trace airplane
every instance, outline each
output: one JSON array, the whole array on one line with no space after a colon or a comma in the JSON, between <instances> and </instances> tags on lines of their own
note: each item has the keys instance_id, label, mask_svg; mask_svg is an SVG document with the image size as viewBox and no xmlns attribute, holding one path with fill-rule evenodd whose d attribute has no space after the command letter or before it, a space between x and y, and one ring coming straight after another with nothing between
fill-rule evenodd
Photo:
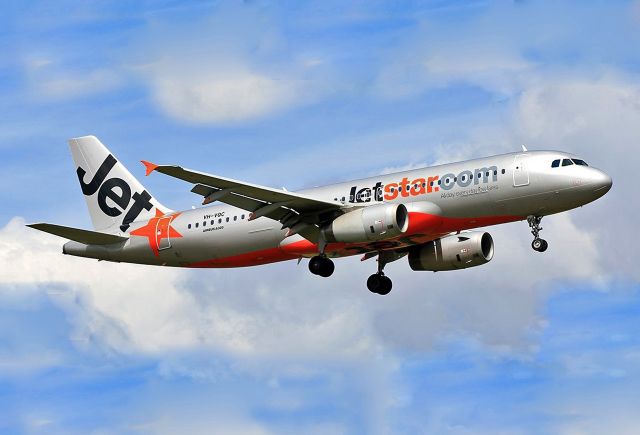
<instances>
[{"instance_id":1,"label":"airplane","mask_svg":"<svg viewBox=\"0 0 640 435\"><path fill-rule=\"evenodd\" d=\"M192 192L202 197L203 207L176 212L161 204L95 136L84 136L69 140L78 178L95 230L87 230L46 223L34 223L27 226L68 239L62 248L63 254L108 261L191 268L226 268L251 266L307 258L310 272L321 277L331 277L335 267L332 258L362 254L362 261L377 257L377 271L367 279L370 292L385 295L391 291L393 281L383 273L385 265L406 256L413 271L447 271L479 266L490 261L494 254L494 242L489 232L473 230L481 227L526 220L533 236L532 249L543 253L549 245L540 235L542 217L583 206L605 195L612 187L612 178L574 155L558 151L529 151L523 146L522 151L460 162L399 172L292 192L258 185L171 165L159 165L143 160L147 176L156 172L191 183Z\"/></svg>"}]
</instances>

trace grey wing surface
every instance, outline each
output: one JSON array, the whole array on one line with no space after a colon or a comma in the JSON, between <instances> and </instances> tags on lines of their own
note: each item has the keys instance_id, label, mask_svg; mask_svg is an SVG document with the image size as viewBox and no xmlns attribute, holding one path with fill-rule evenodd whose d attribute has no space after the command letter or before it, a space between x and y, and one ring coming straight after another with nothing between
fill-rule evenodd
<instances>
[{"instance_id":1,"label":"grey wing surface","mask_svg":"<svg viewBox=\"0 0 640 435\"><path fill-rule=\"evenodd\" d=\"M290 233L298 233L314 243L318 241L318 225L331 220L344 211L345 205L339 202L327 201L302 194L267 187L219 176L192 170L173 165L157 165L143 161L147 169L147 175L154 171L195 184L191 191L204 197L203 204L219 201L248 211L250 220L264 216L281 222L284 228L289 228Z\"/></svg>"}]
</instances>

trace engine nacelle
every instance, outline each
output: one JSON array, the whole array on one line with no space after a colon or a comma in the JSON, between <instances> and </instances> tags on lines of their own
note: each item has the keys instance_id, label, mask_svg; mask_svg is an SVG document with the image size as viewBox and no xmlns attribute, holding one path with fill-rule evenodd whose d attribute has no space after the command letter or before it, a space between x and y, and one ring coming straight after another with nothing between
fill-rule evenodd
<instances>
[{"instance_id":1,"label":"engine nacelle","mask_svg":"<svg viewBox=\"0 0 640 435\"><path fill-rule=\"evenodd\" d=\"M411 250L408 257L411 269L417 271L443 271L461 269L482 265L490 261L494 253L494 247L493 240L490 234L486 232L466 232L441 238L416 247Z\"/></svg>"},{"instance_id":2,"label":"engine nacelle","mask_svg":"<svg viewBox=\"0 0 640 435\"><path fill-rule=\"evenodd\" d=\"M338 217L328 226L322 229L326 242L340 242L353 243L384 240L398 236L406 232L408 225L408 212L406 207L401 204L379 204L361 208L344 214Z\"/></svg>"}]
</instances>

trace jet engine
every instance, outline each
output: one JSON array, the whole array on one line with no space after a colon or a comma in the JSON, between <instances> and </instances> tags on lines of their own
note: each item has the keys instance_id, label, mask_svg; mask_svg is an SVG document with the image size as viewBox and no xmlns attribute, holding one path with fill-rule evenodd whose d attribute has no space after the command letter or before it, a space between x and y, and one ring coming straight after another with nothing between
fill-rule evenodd
<instances>
[{"instance_id":1,"label":"jet engine","mask_svg":"<svg viewBox=\"0 0 640 435\"><path fill-rule=\"evenodd\" d=\"M337 242L354 243L383 240L395 237L400 235L406 231L408 227L408 212L406 207L401 204L379 204L361 208L344 214L338 217L330 224L322 230L326 241L329 242Z\"/></svg>"},{"instance_id":2,"label":"jet engine","mask_svg":"<svg viewBox=\"0 0 640 435\"><path fill-rule=\"evenodd\" d=\"M438 239L412 248L408 257L411 269L417 271L443 271L461 269L477 266L487 263L492 259L494 252L493 240L490 233L476 231L457 234Z\"/></svg>"}]
</instances>

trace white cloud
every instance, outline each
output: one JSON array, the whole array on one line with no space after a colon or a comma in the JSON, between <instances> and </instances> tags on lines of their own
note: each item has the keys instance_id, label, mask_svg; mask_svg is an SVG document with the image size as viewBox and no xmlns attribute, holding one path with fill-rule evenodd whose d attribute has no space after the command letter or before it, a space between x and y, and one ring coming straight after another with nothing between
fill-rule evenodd
<instances>
[{"instance_id":1,"label":"white cloud","mask_svg":"<svg viewBox=\"0 0 640 435\"><path fill-rule=\"evenodd\" d=\"M168 114L178 119L199 123L228 123L254 119L269 115L299 103L299 89L294 80L272 78L262 73L250 71L245 65L221 71L216 68L204 68L200 66L194 66L189 70L196 70L195 73L168 73L164 71L157 71L157 76L152 79L155 99Z\"/></svg>"},{"instance_id":2,"label":"white cloud","mask_svg":"<svg viewBox=\"0 0 640 435\"><path fill-rule=\"evenodd\" d=\"M410 54L399 54L400 58L387 62L380 71L373 88L374 94L386 98L402 98L414 96L425 91L454 85L458 82L478 86L501 95L509 96L516 92L523 84L530 80L531 73L535 68L535 64L522 58L516 51L510 48L496 47L482 41L458 41L451 43L444 41L416 47L412 44L406 49ZM416 37L421 40L423 34Z\"/></svg>"},{"instance_id":3,"label":"white cloud","mask_svg":"<svg viewBox=\"0 0 640 435\"><path fill-rule=\"evenodd\" d=\"M62 99L69 99L108 91L117 88L122 82L121 76L112 70L100 69L83 72L57 74L52 77L38 77L34 79L36 92L49 98Z\"/></svg>"},{"instance_id":4,"label":"white cloud","mask_svg":"<svg viewBox=\"0 0 640 435\"><path fill-rule=\"evenodd\" d=\"M123 73L114 68L100 67L91 69L79 67L71 67L64 64L60 61L52 60L57 56L38 54L33 54L23 58L23 65L25 69L32 96L37 99L58 100L67 100L101 93L115 89L124 83Z\"/></svg>"},{"instance_id":5,"label":"white cloud","mask_svg":"<svg viewBox=\"0 0 640 435\"><path fill-rule=\"evenodd\" d=\"M356 258L339 260L332 282L311 276L304 265L298 266L291 262L243 270L189 271L103 262L64 256L60 253L61 240L23 227L22 219L14 219L0 231L0 262L13 265L0 273L3 292L19 292L33 287L52 288L51 283L61 283L48 297L67 311L75 327L74 340L80 345L105 347L120 352L138 352L158 354L168 351L201 347L260 358L309 358L339 360L370 358L383 354L387 346L397 349L429 349L443 337L460 334L477 337L481 343L513 350L528 348L530 330L539 328L537 287L553 279L592 279L598 276L598 253L589 234L577 230L567 214L549 220L550 255L542 256L530 250L528 229L524 223L493 230L498 249L495 261L482 268L439 274L411 272L404 261L389 265L389 273L396 281L394 293L386 298L377 298L366 290L364 282L375 266L373 259L361 266ZM289 276L285 284L279 277L283 274Z\"/></svg>"},{"instance_id":6,"label":"white cloud","mask_svg":"<svg viewBox=\"0 0 640 435\"><path fill-rule=\"evenodd\" d=\"M280 18L271 9L252 4L223 3L213 7L211 12L196 19L181 22L169 15L151 20L142 37L133 40L129 65L148 84L153 99L166 114L182 121L206 124L232 124L264 118L286 110L316 101L331 90L327 84L330 67L329 63L316 53L308 53L301 49L295 49L286 41L277 25Z\"/></svg>"},{"instance_id":7,"label":"white cloud","mask_svg":"<svg viewBox=\"0 0 640 435\"><path fill-rule=\"evenodd\" d=\"M594 234L602 255L603 268L620 277L638 279L640 274L633 258L627 254L635 249L633 238L624 236L626 228L632 227L630 220L640 206L640 201L635 190L637 166L635 156L640 135L640 80L636 77L608 71L593 78L585 78L580 75L573 77L548 78L524 89L513 113L513 137L515 142L526 143L535 149L559 149L572 152L581 156L590 164L608 172L613 178L613 188L605 197L585 207L585 211L576 212L580 226Z\"/></svg>"},{"instance_id":8,"label":"white cloud","mask_svg":"<svg viewBox=\"0 0 640 435\"><path fill-rule=\"evenodd\" d=\"M255 284L255 276L264 274L264 268L254 269L251 273L222 271L189 271L103 262L64 256L61 252L62 240L24 227L24 221L16 217L0 231L1 262L13 265L0 271L3 294L17 295L21 292L49 289L49 298L67 311L76 329L73 339L79 344L106 346L119 352L135 352L156 353L203 346L240 355L305 357L358 358L376 351L376 339L371 336L367 315L362 306L349 298L326 298L319 288L310 292L309 287L318 287L319 281L309 283L306 271L296 271L283 289L275 277L286 269L290 273L295 264L282 265L267 275L273 279L266 284Z\"/></svg>"},{"instance_id":9,"label":"white cloud","mask_svg":"<svg viewBox=\"0 0 640 435\"><path fill-rule=\"evenodd\" d=\"M540 80L538 84L525 88L518 102L515 119L516 128L519 134L537 142L550 143L557 143L576 151L587 150L601 158L626 163L625 152L635 146L640 132L640 81L637 77L621 75L612 71L604 71L593 78L587 78L579 75L571 77L551 78Z\"/></svg>"}]
</instances>

